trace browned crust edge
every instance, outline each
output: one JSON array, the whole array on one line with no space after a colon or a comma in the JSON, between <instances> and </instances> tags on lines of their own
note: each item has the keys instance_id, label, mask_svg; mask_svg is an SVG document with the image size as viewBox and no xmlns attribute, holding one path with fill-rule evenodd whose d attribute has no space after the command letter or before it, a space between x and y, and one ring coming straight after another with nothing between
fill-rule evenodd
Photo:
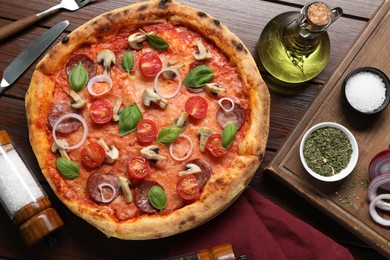
<instances>
[{"instance_id":1,"label":"browned crust edge","mask_svg":"<svg viewBox=\"0 0 390 260\"><path fill-rule=\"evenodd\" d=\"M138 3L102 14L81 26L68 35L67 40L57 45L38 63L26 96L26 107L30 136L30 141L44 175L61 201L76 214L84 219L107 235L123 239L150 239L164 237L188 230L200 225L227 208L249 183L256 171L264 155L269 129L269 121L270 99L268 90L250 53L240 39L228 30L225 25L210 15L191 7L169 0L155 0ZM199 200L168 215L160 216L144 216L134 221L129 220L118 224L114 222L107 216L96 212L94 208L64 199L60 191L54 183L53 177L46 165L47 160L55 160L46 137L49 134L45 128L35 122L42 123L41 115L47 115L50 99L47 95L51 93L54 85L46 75L50 75L58 66L63 66L73 52L83 44L97 42L117 34L119 30L133 30L139 26L165 20L175 23L192 27L214 43L222 50L237 64L239 72L250 98L251 110L248 133L239 148L239 155L234 161L230 169L213 175L205 187ZM67 185L62 179L56 179L62 185Z\"/></svg>"}]
</instances>

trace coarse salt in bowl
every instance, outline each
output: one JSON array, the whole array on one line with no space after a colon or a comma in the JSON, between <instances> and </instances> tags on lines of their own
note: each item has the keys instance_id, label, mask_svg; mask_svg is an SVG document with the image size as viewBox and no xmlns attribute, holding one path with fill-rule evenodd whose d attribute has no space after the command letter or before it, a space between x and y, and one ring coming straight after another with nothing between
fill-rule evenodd
<instances>
[{"instance_id":1,"label":"coarse salt in bowl","mask_svg":"<svg viewBox=\"0 0 390 260\"><path fill-rule=\"evenodd\" d=\"M364 114L375 114L384 110L390 102L390 83L388 78L385 73L376 68L370 67L362 67L352 71L346 78L343 83L343 88L344 96L350 107L355 111Z\"/></svg>"},{"instance_id":2,"label":"coarse salt in bowl","mask_svg":"<svg viewBox=\"0 0 390 260\"><path fill-rule=\"evenodd\" d=\"M359 151L358 150L358 145L356 140L352 133L348 129L341 125L337 123L333 122L322 122L311 127L304 135L300 143L300 151L299 149L301 163L309 174L315 178L322 181L329 182L333 182L338 181L345 178L352 172L355 167L357 163ZM328 127L335 128L341 130L347 137L350 143L352 148L352 153L348 165L343 169L339 172L331 176L325 176L318 173L314 171L310 168L306 162L304 155L304 146L306 141L312 133L319 129Z\"/></svg>"}]
</instances>

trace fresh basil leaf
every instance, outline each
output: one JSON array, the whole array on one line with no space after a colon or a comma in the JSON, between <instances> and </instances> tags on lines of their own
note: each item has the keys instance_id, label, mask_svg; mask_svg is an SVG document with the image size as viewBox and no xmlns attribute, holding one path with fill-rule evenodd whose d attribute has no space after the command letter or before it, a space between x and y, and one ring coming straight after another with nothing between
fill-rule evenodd
<instances>
[{"instance_id":1,"label":"fresh basil leaf","mask_svg":"<svg viewBox=\"0 0 390 260\"><path fill-rule=\"evenodd\" d=\"M132 53L130 52L126 52L124 56L122 58L122 66L124 70L128 73L130 72L133 67L134 63L134 59Z\"/></svg>"},{"instance_id":2,"label":"fresh basil leaf","mask_svg":"<svg viewBox=\"0 0 390 260\"><path fill-rule=\"evenodd\" d=\"M222 145L225 149L229 148L233 141L237 133L238 129L236 125L232 123L230 124L229 124L223 129L222 134Z\"/></svg>"},{"instance_id":3,"label":"fresh basil leaf","mask_svg":"<svg viewBox=\"0 0 390 260\"><path fill-rule=\"evenodd\" d=\"M169 48L169 44L162 38L154 34L146 34L146 40L151 47L156 50L163 51L161 50L165 50Z\"/></svg>"},{"instance_id":4,"label":"fresh basil leaf","mask_svg":"<svg viewBox=\"0 0 390 260\"><path fill-rule=\"evenodd\" d=\"M178 137L181 132L182 129L179 127L175 125L174 125L163 128L158 134L157 141L162 144L167 145L173 143Z\"/></svg>"},{"instance_id":5,"label":"fresh basil leaf","mask_svg":"<svg viewBox=\"0 0 390 260\"><path fill-rule=\"evenodd\" d=\"M149 196L149 201L153 207L161 211L166 207L167 201L167 197L165 192L160 186L156 185L153 185L149 191L148 198Z\"/></svg>"},{"instance_id":6,"label":"fresh basil leaf","mask_svg":"<svg viewBox=\"0 0 390 260\"><path fill-rule=\"evenodd\" d=\"M88 74L86 70L80 61L79 65L75 66L71 71L69 75L69 82L73 90L77 92L83 89L86 85L88 81Z\"/></svg>"},{"instance_id":7,"label":"fresh basil leaf","mask_svg":"<svg viewBox=\"0 0 390 260\"><path fill-rule=\"evenodd\" d=\"M120 136L123 136L131 132L135 131L137 123L141 120L143 119L142 114L138 107L136 103L132 103L125 108L123 110L120 114L119 121L119 132Z\"/></svg>"},{"instance_id":8,"label":"fresh basil leaf","mask_svg":"<svg viewBox=\"0 0 390 260\"><path fill-rule=\"evenodd\" d=\"M56 166L58 170L64 177L68 179L72 179L78 177L80 173L79 174L79 169L78 165L74 162L70 160L61 157L56 159Z\"/></svg>"},{"instance_id":9,"label":"fresh basil leaf","mask_svg":"<svg viewBox=\"0 0 390 260\"><path fill-rule=\"evenodd\" d=\"M206 84L210 82L214 75L214 73L211 68L203 64L196 67L189 72L185 78L183 82L183 84L184 84L190 87L197 88L201 87Z\"/></svg>"}]
</instances>

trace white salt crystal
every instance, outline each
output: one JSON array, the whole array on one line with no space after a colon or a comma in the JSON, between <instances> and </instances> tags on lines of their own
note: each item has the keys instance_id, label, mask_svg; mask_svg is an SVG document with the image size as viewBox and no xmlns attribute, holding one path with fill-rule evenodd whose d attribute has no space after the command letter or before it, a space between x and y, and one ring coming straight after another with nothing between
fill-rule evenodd
<instances>
[{"instance_id":1,"label":"white salt crystal","mask_svg":"<svg viewBox=\"0 0 390 260\"><path fill-rule=\"evenodd\" d=\"M362 112L371 112L380 107L383 103L386 97L386 91L385 84L382 78L378 75L374 73L368 72L359 72L348 79L345 89L346 97L349 103L356 109Z\"/></svg>"},{"instance_id":2,"label":"white salt crystal","mask_svg":"<svg viewBox=\"0 0 390 260\"><path fill-rule=\"evenodd\" d=\"M16 212L24 206L44 196L43 192L18 154L11 144L0 146L0 200L11 218L13 217ZM7 149L2 148L7 146Z\"/></svg>"}]
</instances>

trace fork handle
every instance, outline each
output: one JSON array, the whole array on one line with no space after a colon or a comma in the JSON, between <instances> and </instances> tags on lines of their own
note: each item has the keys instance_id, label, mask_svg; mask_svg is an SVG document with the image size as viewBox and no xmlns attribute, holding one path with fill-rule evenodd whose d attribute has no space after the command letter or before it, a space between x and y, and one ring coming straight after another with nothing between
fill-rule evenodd
<instances>
[{"instance_id":1,"label":"fork handle","mask_svg":"<svg viewBox=\"0 0 390 260\"><path fill-rule=\"evenodd\" d=\"M33 24L38 21L62 8L62 4L58 4L58 5L52 7L46 10L36 14L31 15L7 25L0 28L0 42L10 36Z\"/></svg>"},{"instance_id":2,"label":"fork handle","mask_svg":"<svg viewBox=\"0 0 390 260\"><path fill-rule=\"evenodd\" d=\"M0 41L1 41L14 34L31 25L39 20L40 20L40 18L34 14L12 23L7 25L0 28Z\"/></svg>"}]
</instances>

